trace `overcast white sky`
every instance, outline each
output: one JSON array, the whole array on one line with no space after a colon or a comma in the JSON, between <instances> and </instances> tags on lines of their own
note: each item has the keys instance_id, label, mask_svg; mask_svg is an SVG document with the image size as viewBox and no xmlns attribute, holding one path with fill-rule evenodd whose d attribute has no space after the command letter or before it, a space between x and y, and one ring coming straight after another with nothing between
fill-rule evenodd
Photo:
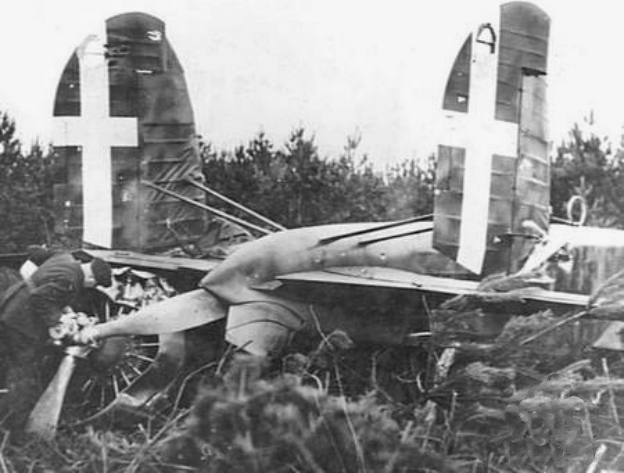
<instances>
[{"instance_id":1,"label":"overcast white sky","mask_svg":"<svg viewBox=\"0 0 624 473\"><path fill-rule=\"evenodd\" d=\"M301 125L314 134L323 155L338 156L348 136L358 129L362 136L360 149L379 164L426 155L435 148L435 135L444 84L456 53L471 28L487 20L487 12L498 7L499 0L375 0L51 0L17 0L3 6L0 33L3 61L0 77L0 109L10 111L27 143L39 136L44 142L50 139L52 100L60 74L72 50L106 18L127 11L143 11L159 17L167 23L167 34L184 67L194 107L198 130L222 150L247 141L261 129L279 146L294 127ZM547 0L536 1L552 18L549 91L552 139L558 143L573 123L594 110L599 134L611 134L617 143L624 123L624 3L619 0L574 1Z\"/></svg>"}]
</instances>

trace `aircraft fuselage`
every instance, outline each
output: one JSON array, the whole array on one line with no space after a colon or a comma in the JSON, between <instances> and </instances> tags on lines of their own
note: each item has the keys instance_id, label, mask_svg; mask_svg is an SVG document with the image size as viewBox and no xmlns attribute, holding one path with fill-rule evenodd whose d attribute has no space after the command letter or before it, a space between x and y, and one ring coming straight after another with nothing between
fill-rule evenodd
<instances>
[{"instance_id":1,"label":"aircraft fuselage","mask_svg":"<svg viewBox=\"0 0 624 473\"><path fill-rule=\"evenodd\" d=\"M418 308L414 305L420 296L411 291L385 288L364 290L348 286L324 285L322 279L315 284L305 284L300 287L291 281L284 287L279 277L314 271L343 271L365 279L370 271L399 270L401 276L420 275L452 275L468 277L470 273L431 247L431 222L411 222L396 227L375 231L384 224L374 223L327 225L289 230L270 235L244 245L201 280L200 286L228 306L227 337L229 341L258 354L279 351L292 333L318 330L327 331L338 328L348 331L353 337L386 343L400 343L406 332L405 318L417 319L412 315Z\"/></svg>"}]
</instances>

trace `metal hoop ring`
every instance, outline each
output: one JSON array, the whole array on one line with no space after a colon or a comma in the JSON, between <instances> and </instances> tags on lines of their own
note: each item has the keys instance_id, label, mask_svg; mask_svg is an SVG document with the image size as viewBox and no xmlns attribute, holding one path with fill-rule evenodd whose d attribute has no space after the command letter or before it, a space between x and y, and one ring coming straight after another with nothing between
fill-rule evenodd
<instances>
[{"instance_id":1,"label":"metal hoop ring","mask_svg":"<svg viewBox=\"0 0 624 473\"><path fill-rule=\"evenodd\" d=\"M586 201L583 196L577 195L573 195L569 200L566 205L567 217L570 222L576 225L583 225L587 218L587 205ZM573 215L574 208L576 205L580 206L580 214L579 218L575 222Z\"/></svg>"}]
</instances>

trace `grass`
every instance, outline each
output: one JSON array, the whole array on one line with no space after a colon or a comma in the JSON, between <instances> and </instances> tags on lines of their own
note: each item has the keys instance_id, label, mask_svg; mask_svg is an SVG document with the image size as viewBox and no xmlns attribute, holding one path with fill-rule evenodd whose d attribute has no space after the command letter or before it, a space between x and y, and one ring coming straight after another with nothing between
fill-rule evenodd
<instances>
[{"instance_id":1,"label":"grass","mask_svg":"<svg viewBox=\"0 0 624 473\"><path fill-rule=\"evenodd\" d=\"M396 349L352 344L345 333L328 334L316 350L306 353L293 352L272 363L238 354L220 362L217 369L198 371L203 376L193 406L181 406L177 401L168 415L131 430L95 429L62 432L52 444L30 439L12 441L6 433L0 445L0 473L85 471L90 472L239 472L348 473L549 471L591 472L624 470L624 366L619 355L589 348L595 330L589 322L558 323L563 319L547 311L529 315L490 312L472 301L470 306L453 304L431 312L435 335L426 347ZM441 354L454 361L446 372L440 368Z\"/></svg>"}]
</instances>

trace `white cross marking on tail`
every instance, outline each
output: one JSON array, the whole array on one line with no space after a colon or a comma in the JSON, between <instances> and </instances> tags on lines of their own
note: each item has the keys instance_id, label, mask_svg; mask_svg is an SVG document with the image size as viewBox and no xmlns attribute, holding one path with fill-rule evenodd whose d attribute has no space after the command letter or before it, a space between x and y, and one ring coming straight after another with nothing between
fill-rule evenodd
<instances>
[{"instance_id":1,"label":"white cross marking on tail","mask_svg":"<svg viewBox=\"0 0 624 473\"><path fill-rule=\"evenodd\" d=\"M53 142L55 146L82 146L83 237L83 241L107 248L112 247L113 217L112 174L112 146L138 146L138 121L136 117L111 117L109 107L109 89L108 66L104 56L103 43L96 36L91 36L78 48L77 53L80 66L80 92L81 116L72 116L54 117Z\"/></svg>"},{"instance_id":2,"label":"white cross marking on tail","mask_svg":"<svg viewBox=\"0 0 624 473\"><path fill-rule=\"evenodd\" d=\"M465 149L463 196L458 256L457 262L478 275L481 271L486 251L491 179L492 158L494 154L506 156L516 156L518 144L518 124L495 119L498 60L498 42L493 54L489 45L476 42L476 33L473 33L468 113L445 111L445 124L441 144Z\"/></svg>"}]
</instances>

